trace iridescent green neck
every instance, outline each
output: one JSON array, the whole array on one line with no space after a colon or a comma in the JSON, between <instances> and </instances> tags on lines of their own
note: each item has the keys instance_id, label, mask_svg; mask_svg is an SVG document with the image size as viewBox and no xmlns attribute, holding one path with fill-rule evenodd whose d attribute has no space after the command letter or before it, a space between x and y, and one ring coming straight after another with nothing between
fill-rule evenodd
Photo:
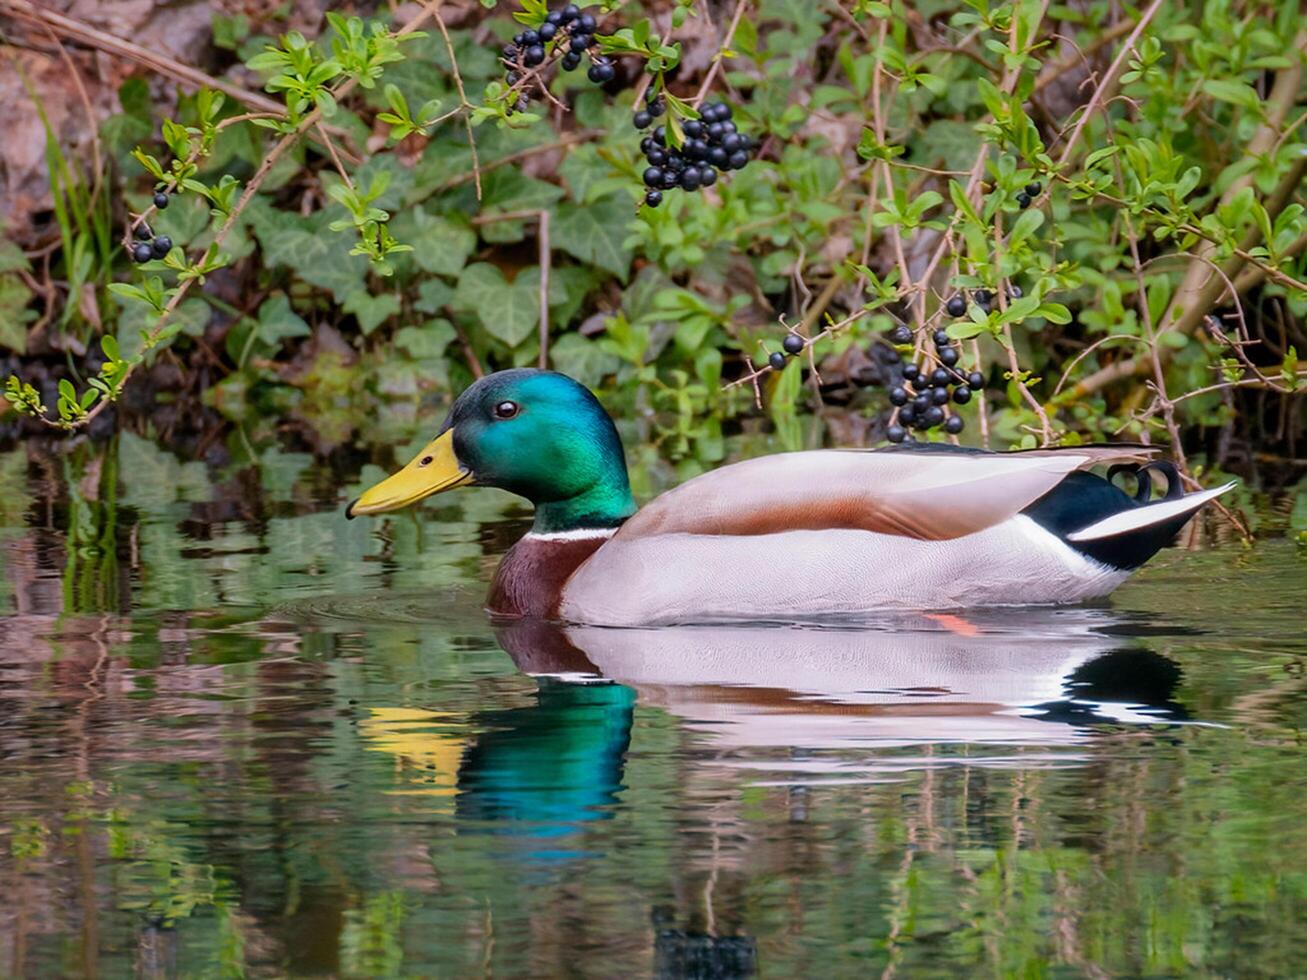
<instances>
[{"instance_id":1,"label":"iridescent green neck","mask_svg":"<svg viewBox=\"0 0 1307 980\"><path fill-rule=\"evenodd\" d=\"M537 501L533 533L552 533L592 528L615 528L634 513L636 508L630 489L624 462L619 458L603 480L580 494L561 500Z\"/></svg>"}]
</instances>

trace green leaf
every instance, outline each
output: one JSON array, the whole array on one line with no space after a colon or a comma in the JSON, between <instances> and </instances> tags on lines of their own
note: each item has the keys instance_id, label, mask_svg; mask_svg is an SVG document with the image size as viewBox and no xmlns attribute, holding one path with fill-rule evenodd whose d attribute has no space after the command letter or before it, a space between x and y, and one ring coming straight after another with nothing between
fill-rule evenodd
<instances>
[{"instance_id":1,"label":"green leaf","mask_svg":"<svg viewBox=\"0 0 1307 980\"><path fill-rule=\"evenodd\" d=\"M379 325L391 316L398 314L401 308L400 297L392 292L373 296L364 289L352 291L344 300L343 309L356 317L361 331L365 335L369 334Z\"/></svg>"},{"instance_id":2,"label":"green leaf","mask_svg":"<svg viewBox=\"0 0 1307 980\"><path fill-rule=\"evenodd\" d=\"M1014 224L1009 237L1009 246L1014 247L1032 236L1042 225L1044 221L1044 214L1041 210L1034 208L1028 208L1022 212L1020 216Z\"/></svg>"},{"instance_id":3,"label":"green leaf","mask_svg":"<svg viewBox=\"0 0 1307 980\"><path fill-rule=\"evenodd\" d=\"M1071 322L1071 315L1066 306L1056 303L1044 303L1035 311L1037 315L1042 317L1053 323L1060 324L1065 324Z\"/></svg>"},{"instance_id":4,"label":"green leaf","mask_svg":"<svg viewBox=\"0 0 1307 980\"><path fill-rule=\"evenodd\" d=\"M629 270L632 254L626 243L626 227L633 221L634 213L629 195L614 193L583 207L565 209L551 225L551 243L578 258L607 270L624 280Z\"/></svg>"},{"instance_id":5,"label":"green leaf","mask_svg":"<svg viewBox=\"0 0 1307 980\"><path fill-rule=\"evenodd\" d=\"M444 275L456 275L463 267L476 245L477 234L466 224L431 214L420 208L414 208L397 218L393 224L396 237L413 247L413 260L426 272Z\"/></svg>"},{"instance_id":6,"label":"green leaf","mask_svg":"<svg viewBox=\"0 0 1307 980\"><path fill-rule=\"evenodd\" d=\"M0 347L6 347L20 354L26 353L27 339L27 325L37 314L27 309L31 296L30 289L15 275L3 273L0 277Z\"/></svg>"},{"instance_id":7,"label":"green leaf","mask_svg":"<svg viewBox=\"0 0 1307 980\"><path fill-rule=\"evenodd\" d=\"M1204 82L1202 87L1204 92L1217 100L1252 109L1260 109L1260 99L1256 91L1248 85L1241 82L1230 80L1211 79Z\"/></svg>"},{"instance_id":8,"label":"green leaf","mask_svg":"<svg viewBox=\"0 0 1307 980\"><path fill-rule=\"evenodd\" d=\"M292 310L288 297L283 293L276 293L261 304L258 311L258 335L260 340L269 345L275 347L285 339L310 335L310 329L307 323Z\"/></svg>"},{"instance_id":9,"label":"green leaf","mask_svg":"<svg viewBox=\"0 0 1307 980\"><path fill-rule=\"evenodd\" d=\"M497 267L488 263L474 263L463 270L455 291L454 307L475 314L487 333L510 347L516 347L532 335L538 326L540 317L539 298L539 268L534 266L521 270L510 284ZM565 292L551 281L550 303L563 299Z\"/></svg>"},{"instance_id":10,"label":"green leaf","mask_svg":"<svg viewBox=\"0 0 1307 980\"><path fill-rule=\"evenodd\" d=\"M605 377L616 373L622 366L621 359L603 347L599 342L590 340L575 333L568 333L560 338L550 347L549 355L552 366L557 370L570 376L584 384L593 387L601 383Z\"/></svg>"}]
</instances>

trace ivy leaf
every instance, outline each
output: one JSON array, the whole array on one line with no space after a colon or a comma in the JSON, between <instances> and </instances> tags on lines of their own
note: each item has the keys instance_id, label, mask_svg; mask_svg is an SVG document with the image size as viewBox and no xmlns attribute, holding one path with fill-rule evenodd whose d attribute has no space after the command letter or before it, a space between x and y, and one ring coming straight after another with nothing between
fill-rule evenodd
<instances>
[{"instance_id":1,"label":"ivy leaf","mask_svg":"<svg viewBox=\"0 0 1307 980\"><path fill-rule=\"evenodd\" d=\"M465 268L457 284L454 300L456 307L475 314L487 333L511 347L515 347L531 335L539 321L538 271L535 277L527 276L524 269L510 285L497 267L488 263L475 263Z\"/></svg>"},{"instance_id":2,"label":"ivy leaf","mask_svg":"<svg viewBox=\"0 0 1307 980\"><path fill-rule=\"evenodd\" d=\"M551 226L552 243L577 258L607 270L624 280L628 273L632 256L631 250L625 245L626 228L634 216L630 200L626 194L611 194L588 205L564 210Z\"/></svg>"},{"instance_id":3,"label":"ivy leaf","mask_svg":"<svg viewBox=\"0 0 1307 980\"><path fill-rule=\"evenodd\" d=\"M452 276L460 272L476 244L477 234L466 225L443 217L432 215L420 208L415 208L405 216L410 220L394 222L396 238L413 246L413 260L426 272Z\"/></svg>"},{"instance_id":4,"label":"ivy leaf","mask_svg":"<svg viewBox=\"0 0 1307 980\"><path fill-rule=\"evenodd\" d=\"M258 311L258 338L265 343L275 347L285 339L310 335L310 330L307 323L291 308L289 300L284 293L277 293L263 302Z\"/></svg>"},{"instance_id":5,"label":"ivy leaf","mask_svg":"<svg viewBox=\"0 0 1307 980\"><path fill-rule=\"evenodd\" d=\"M463 270L456 288L453 304L455 308L475 314L488 334L515 349L537 330L540 315L539 302L540 271L537 266L526 267L518 272L510 284L497 267L488 263L474 263ZM567 289L556 277L550 277L548 300L551 307L567 300Z\"/></svg>"},{"instance_id":6,"label":"ivy leaf","mask_svg":"<svg viewBox=\"0 0 1307 980\"><path fill-rule=\"evenodd\" d=\"M26 353L27 334L26 325L36 314L26 308L32 293L17 276L6 274L0 276L0 346L6 347L20 354Z\"/></svg>"},{"instance_id":7,"label":"ivy leaf","mask_svg":"<svg viewBox=\"0 0 1307 980\"><path fill-rule=\"evenodd\" d=\"M365 336L369 334L380 324L400 311L401 303L398 295L391 293L374 296L365 289L359 289L347 294L342 308L355 316L361 331Z\"/></svg>"},{"instance_id":8,"label":"ivy leaf","mask_svg":"<svg viewBox=\"0 0 1307 980\"><path fill-rule=\"evenodd\" d=\"M558 339L549 350L550 361L555 369L591 387L597 386L605 377L616 373L622 366L622 360L597 342L587 339L576 333L569 333Z\"/></svg>"}]
</instances>

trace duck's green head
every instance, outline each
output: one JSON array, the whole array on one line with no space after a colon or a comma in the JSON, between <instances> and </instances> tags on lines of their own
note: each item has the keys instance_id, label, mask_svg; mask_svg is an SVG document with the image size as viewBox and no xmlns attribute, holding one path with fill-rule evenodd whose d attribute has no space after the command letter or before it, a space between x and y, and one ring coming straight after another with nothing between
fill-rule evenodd
<instances>
[{"instance_id":1,"label":"duck's green head","mask_svg":"<svg viewBox=\"0 0 1307 980\"><path fill-rule=\"evenodd\" d=\"M403 469L369 489L347 507L347 516L383 513L407 506L435 493L468 484L501 488L528 498L536 507L535 532L615 527L635 511L621 443L612 420L591 392L570 378L554 372L520 369L499 372L478 380L458 397L437 436Z\"/></svg>"}]
</instances>

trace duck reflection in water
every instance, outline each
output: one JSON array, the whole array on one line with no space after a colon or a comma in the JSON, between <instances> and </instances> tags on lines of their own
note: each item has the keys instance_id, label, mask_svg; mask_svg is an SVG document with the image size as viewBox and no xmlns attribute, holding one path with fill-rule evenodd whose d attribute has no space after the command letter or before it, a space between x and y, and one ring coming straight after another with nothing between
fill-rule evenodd
<instances>
[{"instance_id":1,"label":"duck reflection in water","mask_svg":"<svg viewBox=\"0 0 1307 980\"><path fill-rule=\"evenodd\" d=\"M567 626L526 619L498 624L497 639L521 672L537 678L538 690L529 705L479 713L469 720L476 736L460 740L455 757L444 762L460 823L471 832L518 837L532 842L527 858L552 861L581 855L568 836L613 814L620 797L636 702L672 713L712 751L699 757L701 766L735 766L781 776L787 782L866 779L937 765L1002 766L1074 765L1089 757L1091 739L1105 727L1184 723L1187 712L1174 700L1181 673L1172 660L1122 639L1130 624L1102 610L1085 609L986 617L918 616L843 628L732 626L625 629Z\"/></svg>"}]
</instances>

